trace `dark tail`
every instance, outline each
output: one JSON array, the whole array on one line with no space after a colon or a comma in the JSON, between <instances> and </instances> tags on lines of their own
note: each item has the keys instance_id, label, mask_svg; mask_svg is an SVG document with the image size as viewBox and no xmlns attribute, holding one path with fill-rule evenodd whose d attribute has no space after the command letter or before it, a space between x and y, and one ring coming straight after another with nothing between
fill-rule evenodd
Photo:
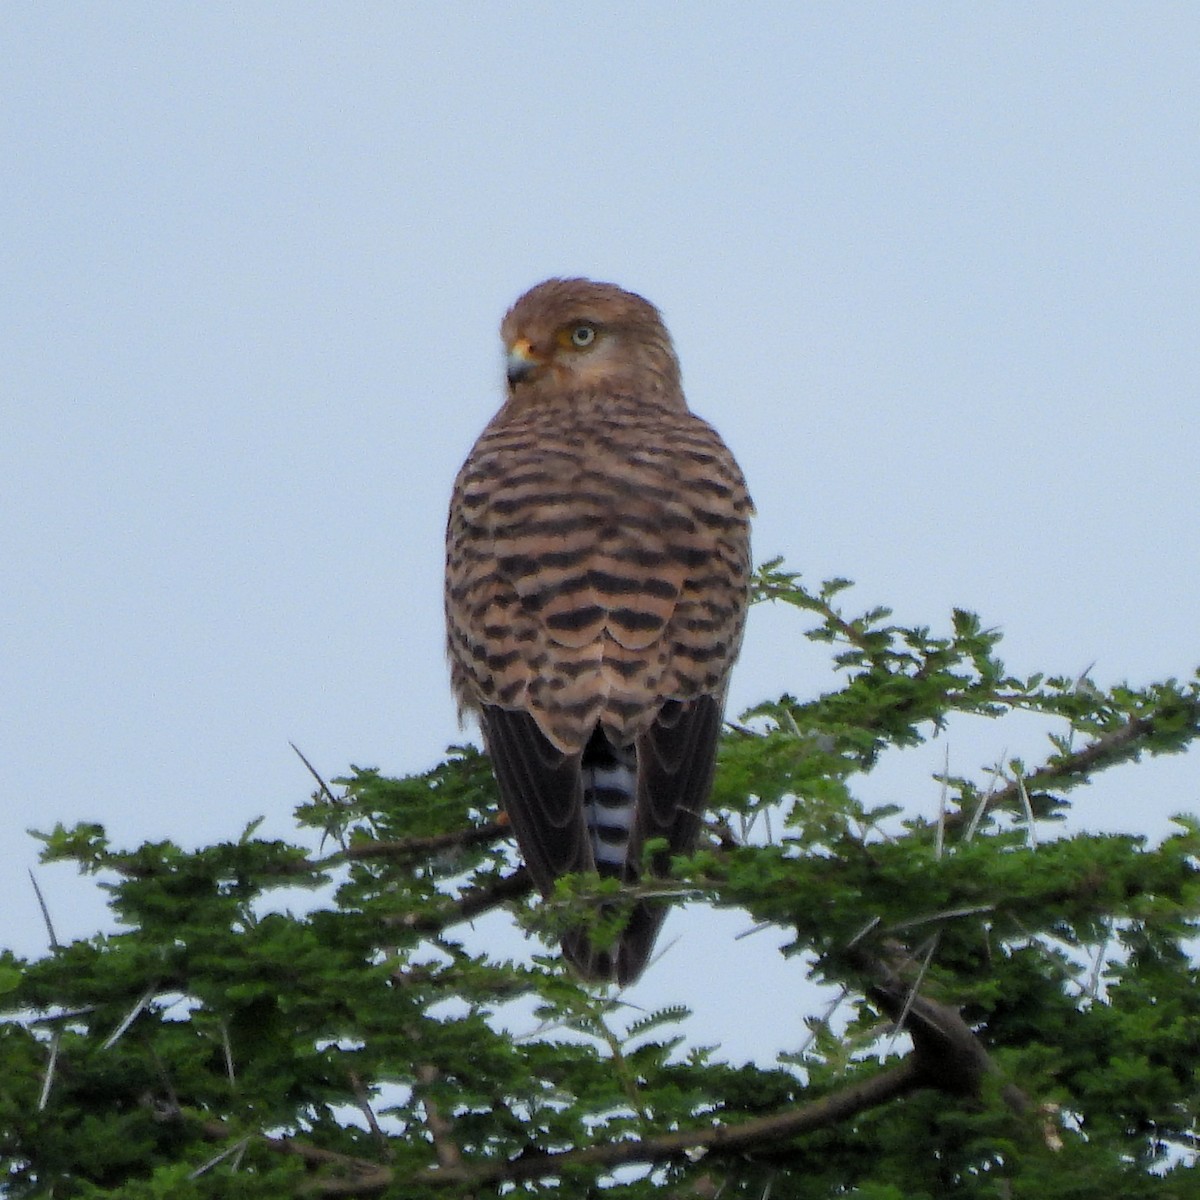
<instances>
[{"instance_id":1,"label":"dark tail","mask_svg":"<svg viewBox=\"0 0 1200 1200\"><path fill-rule=\"evenodd\" d=\"M597 951L583 931L575 929L564 936L561 943L564 956L584 980L598 982L615 982L623 986L636 980L643 972L650 958L658 933L667 913L666 904L639 902L633 909L624 927L608 951Z\"/></svg>"},{"instance_id":2,"label":"dark tail","mask_svg":"<svg viewBox=\"0 0 1200 1200\"><path fill-rule=\"evenodd\" d=\"M584 750L581 763L585 814L597 870L602 875L633 883L638 878L641 847L637 829L638 761L634 746L615 747L598 726ZM615 981L622 985L634 981L644 970L667 911L664 904L638 903L632 910L611 948L599 952L582 930L570 931L562 940L563 953L585 979L592 981Z\"/></svg>"}]
</instances>

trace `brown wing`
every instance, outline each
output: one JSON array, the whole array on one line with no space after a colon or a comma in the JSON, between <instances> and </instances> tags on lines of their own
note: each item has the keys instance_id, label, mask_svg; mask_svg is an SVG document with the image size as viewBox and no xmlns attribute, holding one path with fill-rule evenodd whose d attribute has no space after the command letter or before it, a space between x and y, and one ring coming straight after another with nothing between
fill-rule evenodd
<instances>
[{"instance_id":1,"label":"brown wing","mask_svg":"<svg viewBox=\"0 0 1200 1200\"><path fill-rule=\"evenodd\" d=\"M637 740L638 788L636 838L640 847L655 838L665 838L669 847L654 858L655 872L664 873L672 855L689 854L695 846L713 781L716 751L722 723L721 701L709 695L684 703L672 701L665 703L653 725Z\"/></svg>"},{"instance_id":2,"label":"brown wing","mask_svg":"<svg viewBox=\"0 0 1200 1200\"><path fill-rule=\"evenodd\" d=\"M456 483L447 540L447 625L454 686L464 709L490 704L529 711L551 742L567 753L582 749L599 719L616 742L631 742L652 723L664 700L721 695L742 637L749 569L748 522L751 506L737 466L713 429L691 413L649 409L634 396L597 399L595 413L540 410L493 422L475 446Z\"/></svg>"},{"instance_id":3,"label":"brown wing","mask_svg":"<svg viewBox=\"0 0 1200 1200\"><path fill-rule=\"evenodd\" d=\"M547 740L530 714L489 705L482 708L480 715L484 736L505 809L519 843L526 866L540 892L549 892L558 876L588 870L594 866L590 837L584 818L580 754L565 754Z\"/></svg>"}]
</instances>

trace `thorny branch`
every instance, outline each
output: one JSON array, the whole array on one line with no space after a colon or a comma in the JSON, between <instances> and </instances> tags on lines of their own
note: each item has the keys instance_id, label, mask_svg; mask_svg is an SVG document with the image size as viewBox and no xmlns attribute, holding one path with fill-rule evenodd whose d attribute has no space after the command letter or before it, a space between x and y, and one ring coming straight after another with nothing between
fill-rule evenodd
<instances>
[{"instance_id":1,"label":"thorny branch","mask_svg":"<svg viewBox=\"0 0 1200 1200\"><path fill-rule=\"evenodd\" d=\"M943 831L950 832L987 812L1022 801L1022 785L1036 812L1044 806L1045 791L1051 786L1084 782L1092 771L1136 755L1155 730L1153 716L1134 716L1117 728L1096 738L1079 750L1058 756L1036 770L981 797L979 813L947 812L942 819ZM511 833L503 814L499 820L440 834L387 841L365 841L342 848L325 857L277 863L260 868L264 875L312 875L349 861L402 860L444 853L454 848L488 844ZM531 886L522 869L495 884L463 894L453 907L463 909L457 916L452 910L430 919L429 930L439 930L527 892ZM143 877L159 873L159 869L113 855L105 865L131 877ZM728 826L719 824L711 830L725 849L733 842ZM412 927L424 930L428 926L418 923Z\"/></svg>"},{"instance_id":2,"label":"thorny branch","mask_svg":"<svg viewBox=\"0 0 1200 1200\"><path fill-rule=\"evenodd\" d=\"M460 894L457 899L450 901L431 912L407 912L384 920L387 925L409 929L423 933L437 933L455 924L471 919L505 902L523 897L532 889L532 880L525 868L521 867L508 875L500 877L487 885L469 889Z\"/></svg>"},{"instance_id":3,"label":"thorny branch","mask_svg":"<svg viewBox=\"0 0 1200 1200\"><path fill-rule=\"evenodd\" d=\"M915 992L921 968L902 945L890 939L883 944L881 958L855 945L844 952L845 961L872 980L867 992L888 1015L912 1036L918 1083L957 1096L978 1096L985 1076L998 1074L998 1070L983 1046L955 1008ZM1017 1114L1029 1109L1029 1099L1013 1084L1003 1084L1001 1092L1006 1104Z\"/></svg>"},{"instance_id":4,"label":"thorny branch","mask_svg":"<svg viewBox=\"0 0 1200 1200\"><path fill-rule=\"evenodd\" d=\"M468 1187L545 1178L585 1167L603 1171L625 1165L652 1164L705 1155L720 1158L760 1151L776 1155L782 1143L806 1133L835 1124L922 1088L933 1088L955 1096L978 1097L985 1077L998 1073L993 1061L956 1009L923 995L913 995L911 982L917 966L902 946L889 940L878 957L853 946L847 953L849 964L870 978L869 993L886 1013L903 1024L913 1039L913 1052L900 1063L795 1108L741 1122L599 1144L564 1152L527 1152L513 1159L474 1164L465 1161L452 1136L452 1125L427 1094L422 1097L438 1163L408 1177L410 1183L440 1187ZM263 1144L275 1152L297 1155L314 1168L334 1168L340 1176L312 1178L306 1190L319 1196L369 1196L381 1193L402 1181L392 1168L318 1149L298 1139L263 1137ZM1014 1084L1004 1084L1000 1094L1015 1114L1027 1113L1031 1102ZM220 1140L233 1135L223 1123L208 1121L203 1126L206 1136ZM436 1067L418 1067L418 1088L437 1081Z\"/></svg>"},{"instance_id":5,"label":"thorny branch","mask_svg":"<svg viewBox=\"0 0 1200 1200\"><path fill-rule=\"evenodd\" d=\"M1022 798L1022 787L1030 802L1039 799L1039 793L1053 784L1076 783L1084 782L1091 771L1135 754L1139 748L1138 743L1153 732L1153 720L1145 717L1131 717L1126 723L1100 736L1077 751L1057 757L1018 780L1014 780L981 798L982 813L1019 802ZM960 810L944 814L944 825L947 830L956 828L981 815Z\"/></svg>"},{"instance_id":6,"label":"thorny branch","mask_svg":"<svg viewBox=\"0 0 1200 1200\"><path fill-rule=\"evenodd\" d=\"M458 847L492 842L508 832L507 823L498 821L481 826L434 835L387 841L367 841L351 845L311 864L317 870L348 861L419 858L432 853L438 853Z\"/></svg>"},{"instance_id":7,"label":"thorny branch","mask_svg":"<svg viewBox=\"0 0 1200 1200\"><path fill-rule=\"evenodd\" d=\"M576 1150L551 1153L526 1153L515 1159L477 1164L443 1163L411 1175L411 1182L429 1186L474 1186L505 1181L514 1182L554 1176L566 1170L587 1167L603 1170L623 1165L663 1162L704 1153L725 1156L775 1146L782 1140L828 1126L925 1085L914 1056L895 1066L793 1110L729 1125L647 1137L633 1141L606 1142ZM306 1187L307 1193L322 1196L370 1196L384 1192L400 1180L391 1167L318 1148L296 1138L263 1136L260 1142L274 1152L297 1156L313 1168L329 1167L345 1173L340 1177L313 1178ZM237 1135L221 1121L205 1121L202 1127L205 1136L216 1141Z\"/></svg>"}]
</instances>

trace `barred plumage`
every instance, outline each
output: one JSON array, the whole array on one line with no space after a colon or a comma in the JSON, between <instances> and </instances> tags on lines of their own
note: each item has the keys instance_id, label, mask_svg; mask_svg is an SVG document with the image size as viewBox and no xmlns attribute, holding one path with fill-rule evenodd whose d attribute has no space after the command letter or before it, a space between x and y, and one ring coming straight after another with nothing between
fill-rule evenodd
<instances>
[{"instance_id":1,"label":"barred plumage","mask_svg":"<svg viewBox=\"0 0 1200 1200\"><path fill-rule=\"evenodd\" d=\"M675 855L692 849L707 801L728 675L741 643L750 567L748 525L752 507L738 466L714 429L686 409L675 354L658 312L645 300L611 285L581 280L550 280L527 292L507 314L501 328L510 367L507 401L476 442L455 483L447 531L446 608L452 683L461 708L478 712L505 806L532 876L543 893L565 872L594 869L636 881L646 840L663 836ZM586 977L629 981L643 970L665 910L642 902L610 953L598 953L579 932L564 938L564 951ZM653 864L663 872L669 853Z\"/></svg>"}]
</instances>

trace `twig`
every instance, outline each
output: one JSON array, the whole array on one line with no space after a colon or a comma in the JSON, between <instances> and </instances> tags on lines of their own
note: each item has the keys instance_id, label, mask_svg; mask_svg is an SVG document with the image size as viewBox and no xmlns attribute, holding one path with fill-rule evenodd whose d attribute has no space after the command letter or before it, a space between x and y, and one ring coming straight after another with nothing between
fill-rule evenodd
<instances>
[{"instance_id":1,"label":"twig","mask_svg":"<svg viewBox=\"0 0 1200 1200\"><path fill-rule=\"evenodd\" d=\"M333 1167L345 1172L348 1177L313 1178L299 1186L302 1193L326 1197L341 1196L371 1196L385 1191L393 1182L393 1173L390 1167L315 1146L294 1137L275 1137L258 1134L251 1138L274 1152L296 1157L310 1167ZM204 1119L197 1124L201 1134L210 1141L223 1141L234 1133L234 1128L219 1119ZM188 1114L178 1108L162 1110L147 1102L156 1120L175 1123L185 1120ZM236 1151L245 1138L241 1136L229 1152Z\"/></svg>"},{"instance_id":2,"label":"twig","mask_svg":"<svg viewBox=\"0 0 1200 1200\"><path fill-rule=\"evenodd\" d=\"M62 1026L87 1016L96 1011L97 1005L88 1005L76 1009L64 1010L54 1013L30 1018L28 1022L31 1027L50 1026Z\"/></svg>"},{"instance_id":3,"label":"twig","mask_svg":"<svg viewBox=\"0 0 1200 1200\"><path fill-rule=\"evenodd\" d=\"M974 810L963 840L970 842L978 829L984 815L992 804L992 797L994 796L997 782L1001 777L1003 760L1007 753L1005 749L995 767L990 770L991 780L985 793L980 799ZM943 827L948 823L949 818L943 821Z\"/></svg>"},{"instance_id":4,"label":"twig","mask_svg":"<svg viewBox=\"0 0 1200 1200\"><path fill-rule=\"evenodd\" d=\"M974 810L964 836L964 841L971 841L980 824L983 816L988 809L993 792L991 785L988 791L979 800ZM947 814L942 823L942 832L944 837L945 829L952 823L951 819L955 814Z\"/></svg>"},{"instance_id":5,"label":"twig","mask_svg":"<svg viewBox=\"0 0 1200 1200\"><path fill-rule=\"evenodd\" d=\"M874 916L867 921L855 934L847 944L847 949L852 948L854 946L873 929L880 924L881 920L880 916Z\"/></svg>"},{"instance_id":6,"label":"twig","mask_svg":"<svg viewBox=\"0 0 1200 1200\"><path fill-rule=\"evenodd\" d=\"M803 1055L818 1036L822 1026L826 1026L836 1011L850 991L849 987L843 985L818 1019L808 1019L809 1029L809 1034L796 1053L798 1057Z\"/></svg>"},{"instance_id":7,"label":"twig","mask_svg":"<svg viewBox=\"0 0 1200 1200\"><path fill-rule=\"evenodd\" d=\"M1120 761L1136 753L1136 743L1154 731L1152 718L1131 717L1126 723L1086 744L1081 750L1067 754L1037 769L1025 778L1024 783L1030 796L1053 783L1068 787L1084 782L1093 769L1110 762ZM1020 801L1020 792L1018 782L1014 781L983 798L981 811ZM968 818L960 811L946 815L947 830L960 827ZM971 828L977 825L981 810L971 821Z\"/></svg>"},{"instance_id":8,"label":"twig","mask_svg":"<svg viewBox=\"0 0 1200 1200\"><path fill-rule=\"evenodd\" d=\"M1099 944L1091 967L1087 987L1081 990L1082 995L1093 1001L1098 998L1101 984L1101 978L1105 962L1105 956L1110 938L1106 936L1104 940Z\"/></svg>"},{"instance_id":9,"label":"twig","mask_svg":"<svg viewBox=\"0 0 1200 1200\"><path fill-rule=\"evenodd\" d=\"M137 1017L148 1005L161 988L157 980L139 999L134 1006L101 1046L101 1050L109 1050L129 1028Z\"/></svg>"},{"instance_id":10,"label":"twig","mask_svg":"<svg viewBox=\"0 0 1200 1200\"><path fill-rule=\"evenodd\" d=\"M766 920L758 922L750 927L734 935L734 940L741 940L752 936L776 925L778 922L771 920Z\"/></svg>"},{"instance_id":11,"label":"twig","mask_svg":"<svg viewBox=\"0 0 1200 1200\"><path fill-rule=\"evenodd\" d=\"M507 901L521 898L532 889L532 880L525 868L521 867L509 875L500 878L490 885L467 891L435 913L406 913L384 919L384 924L393 927L401 927L424 933L436 933L463 921L471 919Z\"/></svg>"},{"instance_id":12,"label":"twig","mask_svg":"<svg viewBox=\"0 0 1200 1200\"><path fill-rule=\"evenodd\" d=\"M310 865L319 868L342 861L356 861L384 858L390 859L419 857L457 847L491 842L509 833L509 826L500 822L493 822L486 825L434 835L387 841L368 841L349 846Z\"/></svg>"},{"instance_id":13,"label":"twig","mask_svg":"<svg viewBox=\"0 0 1200 1200\"><path fill-rule=\"evenodd\" d=\"M437 1103L430 1095L428 1089L441 1076L434 1064L418 1064L416 1071L416 1091L425 1110L426 1122L432 1138L439 1167L453 1169L461 1167L462 1163L461 1153L453 1138L452 1122L443 1116Z\"/></svg>"},{"instance_id":14,"label":"twig","mask_svg":"<svg viewBox=\"0 0 1200 1200\"><path fill-rule=\"evenodd\" d=\"M940 860L943 856L949 782L949 744L947 743L944 749L944 765L939 796L939 802L938 819L936 829L934 853L935 859Z\"/></svg>"},{"instance_id":15,"label":"twig","mask_svg":"<svg viewBox=\"0 0 1200 1200\"><path fill-rule=\"evenodd\" d=\"M890 933L927 924L991 912L995 911L996 905L991 903L942 910L933 913L911 918L886 926L886 931ZM853 945L857 937L847 945Z\"/></svg>"},{"instance_id":16,"label":"twig","mask_svg":"<svg viewBox=\"0 0 1200 1200\"><path fill-rule=\"evenodd\" d=\"M371 1103L369 1094L361 1078L357 1072L349 1071L349 1078L359 1108L367 1122L369 1128L381 1149L390 1159L391 1155L389 1139L380 1126Z\"/></svg>"},{"instance_id":17,"label":"twig","mask_svg":"<svg viewBox=\"0 0 1200 1200\"><path fill-rule=\"evenodd\" d=\"M1037 839L1036 824L1031 802L1026 786L1023 773L1015 770L1015 779L1026 819L1027 825L1027 840L1029 849L1037 849Z\"/></svg>"},{"instance_id":18,"label":"twig","mask_svg":"<svg viewBox=\"0 0 1200 1200\"><path fill-rule=\"evenodd\" d=\"M227 1078L231 1086L236 1086L236 1077L231 1044L227 1024L222 1020L220 1027L223 1057Z\"/></svg>"},{"instance_id":19,"label":"twig","mask_svg":"<svg viewBox=\"0 0 1200 1200\"><path fill-rule=\"evenodd\" d=\"M940 941L940 929L929 939L928 947L914 979L908 988L908 992L900 1011L895 1017L891 1041L892 1045L904 1028L914 1005L919 997L919 990Z\"/></svg>"},{"instance_id":20,"label":"twig","mask_svg":"<svg viewBox=\"0 0 1200 1200\"><path fill-rule=\"evenodd\" d=\"M195 1180L228 1157L236 1155L240 1162L240 1157L251 1140L252 1135L247 1135L237 1142L211 1157L193 1170L188 1176L188 1180Z\"/></svg>"},{"instance_id":21,"label":"twig","mask_svg":"<svg viewBox=\"0 0 1200 1200\"><path fill-rule=\"evenodd\" d=\"M51 1037L49 1054L37 1105L37 1111L43 1112L47 1105L53 1083L61 1041L61 1030L55 1030Z\"/></svg>"},{"instance_id":22,"label":"twig","mask_svg":"<svg viewBox=\"0 0 1200 1200\"><path fill-rule=\"evenodd\" d=\"M45 899L33 871L30 869L28 873L40 907L47 930L51 949L57 951L60 947Z\"/></svg>"},{"instance_id":23,"label":"twig","mask_svg":"<svg viewBox=\"0 0 1200 1200\"><path fill-rule=\"evenodd\" d=\"M294 742L289 741L289 745L300 759L318 785L319 790L335 808L339 805L339 801L315 768ZM331 821L323 831L323 837L332 835L344 850L346 846L344 828Z\"/></svg>"},{"instance_id":24,"label":"twig","mask_svg":"<svg viewBox=\"0 0 1200 1200\"><path fill-rule=\"evenodd\" d=\"M337 805L339 801L333 794L331 790L312 764L294 742L289 741L289 745L300 759L318 785L319 791L324 794L331 804Z\"/></svg>"}]
</instances>

